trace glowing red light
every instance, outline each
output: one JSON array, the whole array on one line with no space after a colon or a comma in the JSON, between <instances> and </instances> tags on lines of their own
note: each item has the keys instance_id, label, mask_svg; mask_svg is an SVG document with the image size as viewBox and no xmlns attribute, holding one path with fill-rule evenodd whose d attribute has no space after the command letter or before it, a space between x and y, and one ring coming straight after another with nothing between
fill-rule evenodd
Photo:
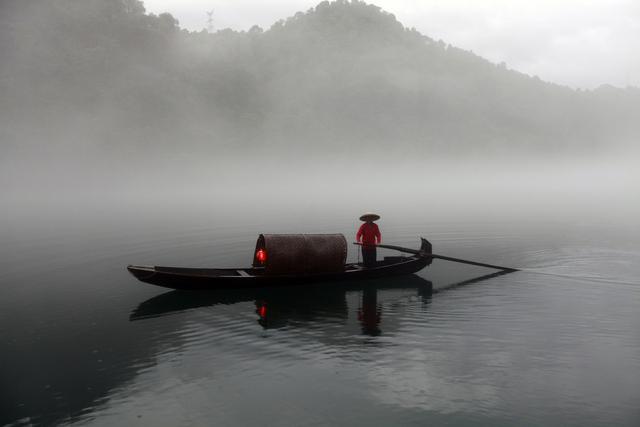
<instances>
[{"instance_id":1,"label":"glowing red light","mask_svg":"<svg viewBox=\"0 0 640 427\"><path fill-rule=\"evenodd\" d=\"M259 249L256 253L256 258L259 262L264 264L266 262L267 256L266 251L263 249Z\"/></svg>"},{"instance_id":2,"label":"glowing red light","mask_svg":"<svg viewBox=\"0 0 640 427\"><path fill-rule=\"evenodd\" d=\"M266 305L259 306L258 313L261 318L265 318L267 313L267 309Z\"/></svg>"}]
</instances>

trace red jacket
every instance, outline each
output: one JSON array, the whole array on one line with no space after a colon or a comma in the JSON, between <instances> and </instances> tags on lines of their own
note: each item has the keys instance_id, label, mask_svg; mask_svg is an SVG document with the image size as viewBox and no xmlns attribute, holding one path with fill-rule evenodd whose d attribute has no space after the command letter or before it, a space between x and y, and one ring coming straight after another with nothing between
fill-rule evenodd
<instances>
[{"instance_id":1,"label":"red jacket","mask_svg":"<svg viewBox=\"0 0 640 427\"><path fill-rule=\"evenodd\" d=\"M379 230L378 225L374 223L370 223L364 222L360 227L356 235L356 241L362 243L366 245L374 245L377 243L381 243L381 234Z\"/></svg>"}]
</instances>

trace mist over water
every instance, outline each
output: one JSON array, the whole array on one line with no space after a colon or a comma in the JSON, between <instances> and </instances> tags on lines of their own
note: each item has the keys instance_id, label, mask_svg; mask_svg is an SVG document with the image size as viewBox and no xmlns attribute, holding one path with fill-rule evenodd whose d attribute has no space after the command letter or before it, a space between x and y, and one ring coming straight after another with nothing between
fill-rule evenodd
<instances>
[{"instance_id":1,"label":"mist over water","mask_svg":"<svg viewBox=\"0 0 640 427\"><path fill-rule=\"evenodd\" d=\"M2 216L21 218L25 216L48 221L60 216L102 216L106 212L122 216L155 209L182 215L222 212L238 215L249 212L257 217L253 220L268 224L274 216L296 218L312 214L316 218L326 217L352 221L362 210L378 210L389 220L405 221L417 217L432 220L444 220L520 223L524 228L529 221L585 222L604 223L615 221L634 228L640 208L640 178L633 155L626 158L612 156L589 159L538 160L511 158L493 160L448 158L398 162L381 156L375 159L349 158L313 161L307 160L260 159L238 156L212 162L201 159L142 169L136 168L111 176L95 176L91 170L64 170L69 175L48 180L38 170L24 169L20 178L13 181L3 194L5 205ZM309 221L303 226L312 230L314 224Z\"/></svg>"},{"instance_id":2,"label":"mist over water","mask_svg":"<svg viewBox=\"0 0 640 427\"><path fill-rule=\"evenodd\" d=\"M303 213L307 209L333 210L394 209L406 213L419 208L444 217L462 211L485 217L592 216L633 217L638 210L638 173L634 160L638 154L640 91L606 86L590 91L574 90L534 78L404 27L394 16L373 5L357 1L321 2L316 8L279 21L270 28L245 31L187 32L170 14L146 15L143 3L133 0L93 0L80 3L64 0L43 3L31 0L2 2L0 63L0 198L19 215L31 209L42 212L91 208L102 211L149 203L160 206L211 205L238 212L258 205L262 212L280 207Z\"/></svg>"},{"instance_id":3,"label":"mist over water","mask_svg":"<svg viewBox=\"0 0 640 427\"><path fill-rule=\"evenodd\" d=\"M359 425L425 424L638 425L640 262L640 173L637 167L640 99L637 87L575 91L511 70L407 28L380 8L357 1L326 2L265 29L188 33L169 15L146 15L142 3L132 0L49 1L20 0L0 2L0 355L0 424L195 424L246 425L276 419L276 424ZM124 270L128 264L216 267L247 267L259 233L341 233L353 240L363 211L377 211L384 242L417 248L419 235L429 239L438 253L519 268L523 271L497 277L494 271L437 261L417 276L341 287L177 295L137 281ZM348 260L358 261L358 252L351 246Z\"/></svg>"}]
</instances>

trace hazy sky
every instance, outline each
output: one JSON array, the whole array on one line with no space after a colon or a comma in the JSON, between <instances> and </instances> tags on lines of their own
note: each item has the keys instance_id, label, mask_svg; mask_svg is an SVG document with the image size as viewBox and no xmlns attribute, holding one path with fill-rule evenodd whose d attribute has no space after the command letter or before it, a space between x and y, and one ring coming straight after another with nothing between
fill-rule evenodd
<instances>
[{"instance_id":1,"label":"hazy sky","mask_svg":"<svg viewBox=\"0 0 640 427\"><path fill-rule=\"evenodd\" d=\"M371 2L394 14L406 27L414 27L424 34L476 53L494 62L506 62L509 67L550 81L575 87L592 88L607 83L619 86L633 85L640 87L640 0L404 0L376 0ZM316 6L319 0L144 0L147 10L152 13L171 12L186 29L199 30L207 26L207 11L214 10L214 29L229 28L245 30L256 24L266 29L275 21Z\"/></svg>"}]
</instances>

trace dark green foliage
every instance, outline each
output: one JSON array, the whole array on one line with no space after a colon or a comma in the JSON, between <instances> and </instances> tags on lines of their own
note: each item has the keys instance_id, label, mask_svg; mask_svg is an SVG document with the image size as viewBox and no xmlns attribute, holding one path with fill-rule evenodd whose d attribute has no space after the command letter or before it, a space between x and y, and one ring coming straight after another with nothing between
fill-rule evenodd
<instances>
[{"instance_id":1,"label":"dark green foliage","mask_svg":"<svg viewBox=\"0 0 640 427\"><path fill-rule=\"evenodd\" d=\"M0 13L0 124L4 141L76 139L82 144L105 144L117 151L126 146L158 146L170 151L188 144L202 148L271 146L332 151L362 147L401 148L413 152L473 151L487 153L505 150L569 150L635 140L640 133L636 116L640 102L639 90L607 88L591 91L576 91L508 70L504 64L495 65L467 51L445 45L404 27L392 15L359 1L321 2L316 8L279 22L265 31L256 26L247 32L222 30L215 33L183 31L171 15L147 15L141 2L134 0L3 0Z\"/></svg>"}]
</instances>

